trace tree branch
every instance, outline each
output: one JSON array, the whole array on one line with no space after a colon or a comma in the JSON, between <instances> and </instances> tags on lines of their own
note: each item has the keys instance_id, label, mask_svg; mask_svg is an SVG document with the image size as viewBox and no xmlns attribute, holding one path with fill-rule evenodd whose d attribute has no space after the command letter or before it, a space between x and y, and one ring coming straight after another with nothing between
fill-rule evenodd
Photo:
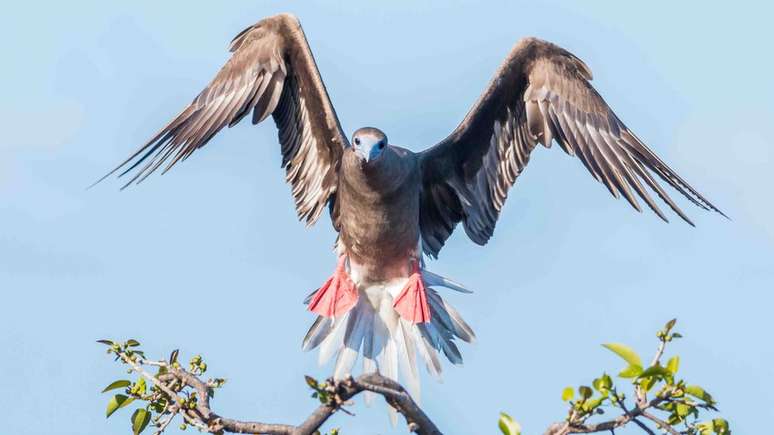
<instances>
[{"instance_id":1,"label":"tree branch","mask_svg":"<svg viewBox=\"0 0 774 435\"><path fill-rule=\"evenodd\" d=\"M178 361L178 350L173 351L168 361L147 360L136 339L118 343L108 340L98 340L109 347L108 354L112 354L139 376L138 381L118 380L108 385L103 392L125 387L125 394L116 394L108 403L107 416L134 400L146 402L145 409L138 408L132 416L132 426L135 433L142 432L152 420L156 435L161 435L178 415L183 419L183 426L190 425L203 432L215 434L236 433L282 435L310 435L316 433L339 410L351 415L345 407L352 404L351 399L364 391L381 395L389 405L404 417L409 431L422 435L437 435L442 433L400 384L375 372L339 380L331 378L322 383L308 376L305 380L321 404L299 425L277 424L238 420L222 417L211 409L211 399L226 380L217 378L204 381L201 377L208 369L200 355L192 357L186 371ZM660 342L649 368L643 369L639 358L633 350L620 344L613 351L631 364L619 377L631 379L634 395L631 408L625 402L626 397L618 392L610 376L604 373L588 386L578 386L579 397L573 401L574 391L570 386L562 392L562 399L570 404L566 420L549 425L543 435L560 435L608 432L614 435L616 429L632 423L649 435L655 435L656 429L674 435L712 431L719 435L729 435L728 422L721 418L699 422L699 409L717 411L714 399L698 385L691 385L676 377L680 359L675 355L663 368L660 363L667 343L682 336L671 332L676 320L670 320L657 335ZM517 423L505 413L501 413L499 426L504 435L520 435L521 431ZM619 407L623 414L598 422L588 422L597 415L603 413L606 406ZM675 428L683 423L687 429L681 433ZM149 373L148 368L158 369L156 374ZM649 400L648 394L651 390L654 397Z\"/></svg>"},{"instance_id":2,"label":"tree branch","mask_svg":"<svg viewBox=\"0 0 774 435\"><path fill-rule=\"evenodd\" d=\"M615 401L624 412L624 414L613 419L602 422L590 424L574 424L569 422L553 423L544 433L544 435L564 435L576 433L593 433L610 431L623 426L630 422L634 422L644 431L650 435L655 435L654 432L643 423L636 418L639 417L645 417L655 422L659 425L664 424L669 429L673 430L668 424L660 420L651 414L647 413L646 410L655 407L665 400L661 398L656 398L642 406L638 406L631 410L627 409L623 402ZM677 431L669 433L679 435Z\"/></svg>"},{"instance_id":3,"label":"tree branch","mask_svg":"<svg viewBox=\"0 0 774 435\"><path fill-rule=\"evenodd\" d=\"M672 435L680 435L678 431L677 431L670 425L664 421L651 414L647 412L643 411L642 416L656 423L659 428L660 429L670 433Z\"/></svg>"},{"instance_id":4,"label":"tree branch","mask_svg":"<svg viewBox=\"0 0 774 435\"><path fill-rule=\"evenodd\" d=\"M356 378L348 377L340 381L328 380L325 389L330 398L322 404L299 426L243 421L222 417L211 409L210 400L213 388L212 383L204 381L194 374L166 361L155 361L118 351L118 355L122 361L130 366L132 370L149 380L171 403L164 411L170 417L158 423L157 434L161 434L178 412L186 422L205 432L214 433L222 432L279 435L310 435L319 429L326 421L352 398L364 391L369 391L384 397L388 404L405 418L410 431L422 435L437 435L441 432L401 385L396 382L377 373L364 374ZM186 386L192 388L196 398L195 402L186 401L180 394ZM156 366L164 369L163 373L155 376L146 371L142 366ZM186 407L190 402L195 405Z\"/></svg>"},{"instance_id":5,"label":"tree branch","mask_svg":"<svg viewBox=\"0 0 774 435\"><path fill-rule=\"evenodd\" d=\"M390 406L405 417L409 430L420 435L430 435L441 434L441 432L414 401L401 385L392 380L377 373L363 374L355 379L349 377L342 381L333 383L333 388L336 399L336 403L322 405L303 423L295 430L294 435L311 433L322 425L339 407L339 400L343 403L363 391L369 391L383 396Z\"/></svg>"}]
</instances>

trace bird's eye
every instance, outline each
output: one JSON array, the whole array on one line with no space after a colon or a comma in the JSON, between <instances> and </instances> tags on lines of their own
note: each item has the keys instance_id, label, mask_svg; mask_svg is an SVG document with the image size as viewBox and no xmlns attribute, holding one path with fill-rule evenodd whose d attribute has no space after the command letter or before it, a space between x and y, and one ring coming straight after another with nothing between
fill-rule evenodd
<instances>
[{"instance_id":1,"label":"bird's eye","mask_svg":"<svg viewBox=\"0 0 774 435\"><path fill-rule=\"evenodd\" d=\"M361 142L359 138L355 138L354 141L355 145L360 145Z\"/></svg>"}]
</instances>

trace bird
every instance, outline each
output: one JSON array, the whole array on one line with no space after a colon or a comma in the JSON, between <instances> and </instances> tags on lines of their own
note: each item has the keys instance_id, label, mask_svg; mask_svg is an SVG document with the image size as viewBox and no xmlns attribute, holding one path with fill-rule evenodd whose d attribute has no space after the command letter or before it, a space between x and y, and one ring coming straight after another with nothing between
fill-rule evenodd
<instances>
[{"instance_id":1,"label":"bird","mask_svg":"<svg viewBox=\"0 0 774 435\"><path fill-rule=\"evenodd\" d=\"M685 222L695 225L664 190L662 183L687 198L694 206L725 215L677 174L623 123L592 85L592 71L580 58L553 43L527 36L515 44L465 118L446 138L418 153L391 143L384 132L374 127L359 128L349 139L343 131L298 18L291 14L280 14L263 19L245 29L230 42L231 57L195 99L129 157L97 182L113 174L128 178L122 189L145 179L160 168L165 172L206 144L225 127L233 127L249 114L254 125L271 116L276 124L286 182L290 185L298 219L312 226L327 208L337 237L334 246L336 265L332 276L306 298L307 309L317 316L301 344L304 350L318 349L321 364L335 356L334 379L348 377L361 355L363 372L376 371L395 380L403 378L413 396L419 397L418 365L423 363L433 376L441 376L441 353L454 365L463 361L455 340L472 343L477 337L458 311L442 298L438 290L443 288L470 293L462 284L427 270L426 258L435 259L459 223L471 242L484 246L491 238L509 192L539 145L549 149L555 142L566 153L577 158L592 177L617 198L622 197L638 211L642 211L641 200L663 221L669 220L647 188Z\"/></svg>"}]
</instances>

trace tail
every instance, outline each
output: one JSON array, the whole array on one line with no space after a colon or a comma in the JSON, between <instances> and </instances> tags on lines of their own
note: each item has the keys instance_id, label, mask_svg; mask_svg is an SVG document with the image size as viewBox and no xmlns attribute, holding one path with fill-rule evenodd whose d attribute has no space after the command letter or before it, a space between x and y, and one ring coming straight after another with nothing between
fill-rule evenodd
<instances>
[{"instance_id":1,"label":"tail","mask_svg":"<svg viewBox=\"0 0 774 435\"><path fill-rule=\"evenodd\" d=\"M458 284L423 269L431 318L430 322L414 324L400 317L393 307L393 293L390 288L380 285L361 289L357 304L350 311L335 319L319 316L310 328L303 341L303 350L310 350L319 346L319 362L324 365L332 356L337 355L333 379L341 379L351 374L359 355L362 354L362 369L364 373L377 371L381 374L403 384L416 401L420 401L420 385L417 364L419 358L424 362L429 373L440 380L442 369L438 356L442 352L450 362L456 365L462 363L462 357L455 343L455 337L471 344L475 339L475 334L454 308L441 298L431 286L443 286L459 291L469 292ZM372 394L366 394L366 403L372 402Z\"/></svg>"}]
</instances>

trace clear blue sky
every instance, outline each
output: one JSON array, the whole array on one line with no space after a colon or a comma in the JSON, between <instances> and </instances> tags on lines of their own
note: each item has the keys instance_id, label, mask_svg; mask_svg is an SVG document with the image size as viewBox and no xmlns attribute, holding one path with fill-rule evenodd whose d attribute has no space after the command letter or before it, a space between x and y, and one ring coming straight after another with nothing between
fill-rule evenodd
<instances>
[{"instance_id":1,"label":"clear blue sky","mask_svg":"<svg viewBox=\"0 0 774 435\"><path fill-rule=\"evenodd\" d=\"M291 10L301 19L346 132L370 124L384 129L393 143L419 150L446 136L462 118L514 42L528 34L551 40L574 52L593 68L596 88L630 127L686 178L733 218L731 222L681 203L698 224L694 229L676 219L667 226L650 213L638 214L597 184L579 163L557 149L538 150L510 196L492 242L482 249L457 232L432 267L476 289L473 295L448 294L478 333L479 343L463 346L464 367L447 366L443 384L423 377L425 410L449 433L495 433L498 411L507 410L533 435L565 415L560 395L563 386L590 382L598 368L621 369L621 363L598 344L620 340L650 355L655 345L654 331L674 315L685 339L675 344L686 378L709 388L739 433L758 433L756 421L773 418L774 238L772 118L771 6L761 1L709 6L707 2L502 2L444 1L425 3L391 1L380 7L360 2L200 2L11 2L0 19L3 96L0 100L0 398L5 434L127 434L128 412L106 422L101 387L123 373L93 341L99 338L138 338L153 356L180 347L183 354L204 353L214 374L231 380L213 404L222 415L276 422L298 422L314 408L301 375L325 376L331 368L316 366L316 354L300 352L300 341L313 317L301 305L302 298L326 278L335 264L330 249L335 236L326 216L311 231L296 222L288 187L284 185L274 123L253 127L247 122L223 133L174 171L119 194L117 181L83 189L151 135L198 92L227 58L226 45L236 33L264 16ZM337 414L328 427L341 426L346 434L403 433L404 427L390 428L382 403L366 409L358 400L355 418Z\"/></svg>"}]
</instances>

